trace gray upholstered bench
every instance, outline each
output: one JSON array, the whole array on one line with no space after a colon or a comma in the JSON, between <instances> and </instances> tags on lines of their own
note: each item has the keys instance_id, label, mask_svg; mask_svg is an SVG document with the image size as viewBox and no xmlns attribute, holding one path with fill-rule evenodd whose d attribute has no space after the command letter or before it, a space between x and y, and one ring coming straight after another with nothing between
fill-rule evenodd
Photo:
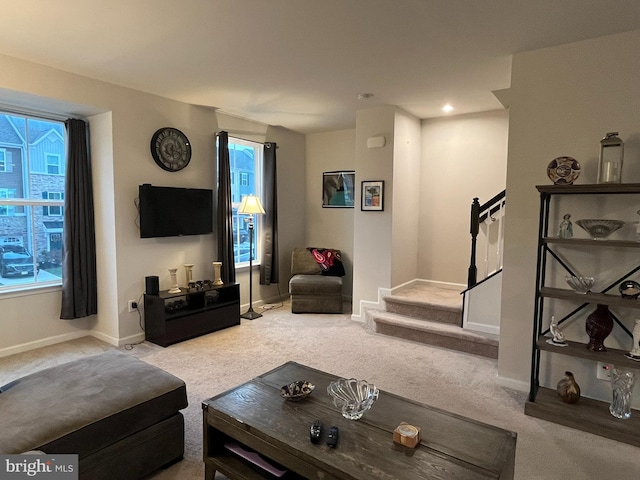
<instances>
[{"instance_id":1,"label":"gray upholstered bench","mask_svg":"<svg viewBox=\"0 0 640 480\"><path fill-rule=\"evenodd\" d=\"M101 354L69 362L22 377L0 388L0 453L16 453L37 450L52 454L79 454L79 479L139 479L159 468L181 459L184 452L184 420L180 410L187 406L186 388L183 381L165 371L119 351L112 350Z\"/></svg>"},{"instance_id":2,"label":"gray upholstered bench","mask_svg":"<svg viewBox=\"0 0 640 480\"><path fill-rule=\"evenodd\" d=\"M291 313L343 313L342 294L342 275L344 275L344 269L341 262L334 271L324 272L308 248L294 248L292 252L292 259L291 270L292 276L289 282L289 290L291 301ZM340 260L340 250L334 250L338 261Z\"/></svg>"}]
</instances>

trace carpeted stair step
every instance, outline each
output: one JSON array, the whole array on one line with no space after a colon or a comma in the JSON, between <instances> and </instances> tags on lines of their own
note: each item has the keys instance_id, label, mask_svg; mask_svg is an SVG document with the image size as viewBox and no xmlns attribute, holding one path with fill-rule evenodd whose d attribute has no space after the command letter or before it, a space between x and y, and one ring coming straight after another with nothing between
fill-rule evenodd
<instances>
[{"instance_id":1,"label":"carpeted stair step","mask_svg":"<svg viewBox=\"0 0 640 480\"><path fill-rule=\"evenodd\" d=\"M433 298L433 300L417 299L399 295L392 295L383 297L388 312L397 314L417 319L427 319L431 321L460 326L462 325L462 301L460 300L458 305L450 302L442 302L437 298Z\"/></svg>"},{"instance_id":2,"label":"carpeted stair step","mask_svg":"<svg viewBox=\"0 0 640 480\"><path fill-rule=\"evenodd\" d=\"M367 312L369 327L377 333L450 349L478 355L494 359L498 359L498 340L496 336L469 331L457 326L436 321L412 318L394 313L373 310Z\"/></svg>"}]
</instances>

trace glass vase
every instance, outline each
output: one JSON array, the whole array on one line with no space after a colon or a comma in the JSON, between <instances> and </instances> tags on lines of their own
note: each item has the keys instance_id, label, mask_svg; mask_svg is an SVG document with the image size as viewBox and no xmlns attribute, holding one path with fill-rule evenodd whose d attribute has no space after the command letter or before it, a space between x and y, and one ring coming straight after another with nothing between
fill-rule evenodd
<instances>
[{"instance_id":1,"label":"glass vase","mask_svg":"<svg viewBox=\"0 0 640 480\"><path fill-rule=\"evenodd\" d=\"M610 412L614 417L622 419L628 419L631 415L631 396L635 380L635 373L630 371L613 368L611 370L612 402L610 406Z\"/></svg>"}]
</instances>

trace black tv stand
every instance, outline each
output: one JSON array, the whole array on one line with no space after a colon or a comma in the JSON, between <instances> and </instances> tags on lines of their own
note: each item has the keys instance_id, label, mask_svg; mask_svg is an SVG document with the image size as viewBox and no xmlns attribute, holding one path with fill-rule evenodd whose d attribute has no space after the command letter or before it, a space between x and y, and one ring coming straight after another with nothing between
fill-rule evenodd
<instances>
[{"instance_id":1,"label":"black tv stand","mask_svg":"<svg viewBox=\"0 0 640 480\"><path fill-rule=\"evenodd\" d=\"M181 288L179 293L170 293L166 290L160 291L158 295L144 294L145 339L163 347L232 326L240 324L240 300L239 283L212 287L204 290Z\"/></svg>"}]
</instances>

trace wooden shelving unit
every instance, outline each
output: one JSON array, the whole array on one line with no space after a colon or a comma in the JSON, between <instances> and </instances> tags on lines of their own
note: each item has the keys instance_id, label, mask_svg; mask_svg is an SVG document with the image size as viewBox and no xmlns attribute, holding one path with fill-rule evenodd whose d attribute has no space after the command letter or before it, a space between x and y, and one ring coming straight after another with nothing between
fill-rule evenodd
<instances>
[{"instance_id":1,"label":"wooden shelving unit","mask_svg":"<svg viewBox=\"0 0 640 480\"><path fill-rule=\"evenodd\" d=\"M626 184L545 185L536 187L540 194L540 209L533 340L530 393L525 406L525 414L640 447L640 411L634 409L630 419L622 420L610 415L608 402L581 397L578 403L570 405L562 402L554 389L539 385L540 355L541 351L597 362L612 364L619 368L640 369L640 363L625 357L626 351L610 348L605 352L594 352L586 348L586 344L568 340L566 348L548 344L543 325L543 313L547 299L558 299L577 306L574 313L591 305L602 304L618 308L640 309L640 300L623 298L611 287L604 293L589 292L581 295L569 289L548 287L545 283L548 262L557 261L564 269L569 269L555 249L583 249L596 256L601 249L613 248L624 249L640 249L640 241L626 240L599 240L574 238L566 239L549 236L549 217L552 198L557 195L640 195L640 184ZM640 270L640 264L628 269L627 278ZM630 335L629 330L620 323L623 330ZM553 357L546 357L546 361L553 361Z\"/></svg>"}]
</instances>

